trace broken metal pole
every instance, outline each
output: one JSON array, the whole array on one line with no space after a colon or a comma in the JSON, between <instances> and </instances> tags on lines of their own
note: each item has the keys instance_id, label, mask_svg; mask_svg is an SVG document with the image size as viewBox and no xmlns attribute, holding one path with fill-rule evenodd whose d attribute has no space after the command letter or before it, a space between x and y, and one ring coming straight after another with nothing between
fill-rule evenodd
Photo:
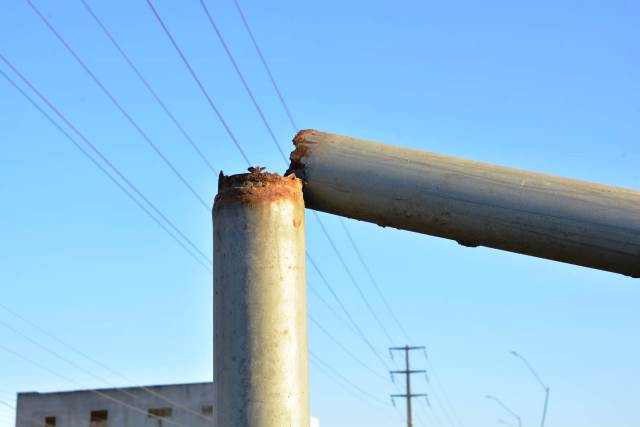
<instances>
[{"instance_id":1,"label":"broken metal pole","mask_svg":"<svg viewBox=\"0 0 640 427\"><path fill-rule=\"evenodd\" d=\"M285 177L275 174L261 173L260 168L251 168L251 173L229 176L220 175L218 192L213 209L214 236L214 372L216 425L227 427L309 427L309 398L308 394L304 208L301 181L292 175Z\"/></svg>"},{"instance_id":2,"label":"broken metal pole","mask_svg":"<svg viewBox=\"0 0 640 427\"><path fill-rule=\"evenodd\" d=\"M465 246L484 246L623 274L640 278L640 192L461 159L306 129L294 138L295 150L291 155L291 171L304 181L304 199L308 208L379 224L455 240Z\"/></svg>"}]
</instances>

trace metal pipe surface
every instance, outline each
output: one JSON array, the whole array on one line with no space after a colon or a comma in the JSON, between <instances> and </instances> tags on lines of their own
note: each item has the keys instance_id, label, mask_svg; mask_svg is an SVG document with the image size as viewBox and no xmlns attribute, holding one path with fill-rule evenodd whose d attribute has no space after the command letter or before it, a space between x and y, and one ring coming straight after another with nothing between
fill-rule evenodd
<instances>
[{"instance_id":1,"label":"metal pipe surface","mask_svg":"<svg viewBox=\"0 0 640 427\"><path fill-rule=\"evenodd\" d=\"M252 173L229 176L220 175L218 192L213 209L214 235L214 380L216 391L216 425L222 427L309 427L309 408L307 354L307 332L304 207L301 181L292 175L286 177L261 172L251 167Z\"/></svg>"},{"instance_id":2,"label":"metal pipe surface","mask_svg":"<svg viewBox=\"0 0 640 427\"><path fill-rule=\"evenodd\" d=\"M306 129L294 138L295 149L291 155L290 171L304 181L304 199L308 208L379 224L455 240L466 247L484 246L628 275L640 278L640 193L636 191L466 160Z\"/></svg>"}]
</instances>

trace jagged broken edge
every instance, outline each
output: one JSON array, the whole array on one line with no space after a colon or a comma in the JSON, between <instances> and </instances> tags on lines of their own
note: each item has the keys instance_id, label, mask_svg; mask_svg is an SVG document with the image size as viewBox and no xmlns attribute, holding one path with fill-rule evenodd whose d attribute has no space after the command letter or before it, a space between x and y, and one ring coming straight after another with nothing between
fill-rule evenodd
<instances>
[{"instance_id":1,"label":"jagged broken edge","mask_svg":"<svg viewBox=\"0 0 640 427\"><path fill-rule=\"evenodd\" d=\"M285 173L285 176L292 174L303 181L303 184L306 183L306 176L303 158L308 154L310 149L309 145L310 141L304 139L306 136L320 133L319 131L312 129L306 129L298 132L293 139L294 149L290 154L289 159L290 159L290 163L289 167Z\"/></svg>"}]
</instances>

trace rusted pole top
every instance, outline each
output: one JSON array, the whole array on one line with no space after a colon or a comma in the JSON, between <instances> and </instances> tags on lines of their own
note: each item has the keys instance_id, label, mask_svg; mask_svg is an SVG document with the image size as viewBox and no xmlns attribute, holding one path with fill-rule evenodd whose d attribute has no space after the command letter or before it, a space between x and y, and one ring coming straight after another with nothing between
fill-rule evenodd
<instances>
[{"instance_id":1,"label":"rusted pole top","mask_svg":"<svg viewBox=\"0 0 640 427\"><path fill-rule=\"evenodd\" d=\"M263 167L251 167L249 173L246 173L226 176L220 171L218 183L218 192L215 198L214 207L214 211L218 210L224 206L235 205L256 205L273 202L282 199L289 199L296 203L302 202L302 181L292 174L285 176L275 173L269 173L263 172Z\"/></svg>"},{"instance_id":2,"label":"rusted pole top","mask_svg":"<svg viewBox=\"0 0 640 427\"><path fill-rule=\"evenodd\" d=\"M558 177L440 155L312 130L304 130L295 137L289 172L295 173L304 183L304 199L308 208L379 224L455 240L466 247L484 246L628 275L640 278L640 193L632 190Z\"/></svg>"}]
</instances>

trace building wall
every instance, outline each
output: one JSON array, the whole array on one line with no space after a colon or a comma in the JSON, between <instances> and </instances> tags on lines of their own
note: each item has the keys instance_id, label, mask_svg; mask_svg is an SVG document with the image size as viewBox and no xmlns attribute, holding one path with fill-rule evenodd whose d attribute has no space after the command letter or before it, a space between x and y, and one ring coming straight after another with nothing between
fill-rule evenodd
<instances>
[{"instance_id":1,"label":"building wall","mask_svg":"<svg viewBox=\"0 0 640 427\"><path fill-rule=\"evenodd\" d=\"M206 413L206 406L212 407L214 400L213 382L160 386L151 386L146 388L176 403L171 403L141 388L104 389L49 393L19 393L17 401L16 427L45 427L45 417L56 417L56 427L91 427L91 411L107 410L107 427L201 427L213 425L213 415ZM171 416L163 417L149 416L148 409L162 409L171 407ZM111 398L126 403L129 407L110 399ZM96 422L93 427L100 427ZM192 410L183 409L180 405Z\"/></svg>"},{"instance_id":2,"label":"building wall","mask_svg":"<svg viewBox=\"0 0 640 427\"><path fill-rule=\"evenodd\" d=\"M139 387L119 388L43 393L30 392L18 394L16 413L16 427L51 427L44 424L47 417L55 417L55 427L215 427L214 414L207 410L215 411L213 382ZM91 412L107 410L107 421L106 425L91 421ZM161 410L171 408L171 416L160 417L149 414L149 410ZM311 418L310 427L320 427L317 419Z\"/></svg>"}]
</instances>

